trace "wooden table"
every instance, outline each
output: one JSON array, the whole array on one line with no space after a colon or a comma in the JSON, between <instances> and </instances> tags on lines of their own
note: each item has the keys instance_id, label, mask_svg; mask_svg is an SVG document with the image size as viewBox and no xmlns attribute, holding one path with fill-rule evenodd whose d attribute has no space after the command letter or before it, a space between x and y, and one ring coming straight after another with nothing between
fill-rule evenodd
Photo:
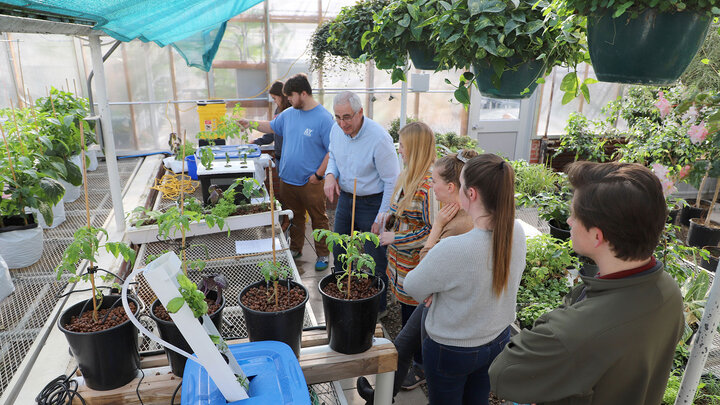
<instances>
[{"instance_id":1,"label":"wooden table","mask_svg":"<svg viewBox=\"0 0 720 405\"><path fill-rule=\"evenodd\" d=\"M380 326L377 324L373 346L367 351L359 354L347 355L338 353L329 348L326 330L303 331L299 361L308 385L367 375L376 374L375 405L391 405L394 373L397 367L397 352L392 342L384 338ZM138 389L144 404L152 404L165 405L169 404L173 393L182 379L172 374L169 370L166 354L143 357L140 365L145 375ZM95 391L85 386L80 376L78 391L88 404L98 405L121 404L140 404L136 393L139 377L122 387L107 391ZM247 339L227 341L228 345L247 342ZM175 403L179 403L180 392L178 392Z\"/></svg>"}]
</instances>

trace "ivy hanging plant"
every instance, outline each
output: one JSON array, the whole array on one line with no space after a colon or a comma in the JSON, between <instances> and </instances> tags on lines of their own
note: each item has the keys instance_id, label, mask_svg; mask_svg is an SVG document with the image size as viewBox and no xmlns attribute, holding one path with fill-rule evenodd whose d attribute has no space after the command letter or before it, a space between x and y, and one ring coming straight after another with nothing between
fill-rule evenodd
<instances>
[{"instance_id":1,"label":"ivy hanging plant","mask_svg":"<svg viewBox=\"0 0 720 405\"><path fill-rule=\"evenodd\" d=\"M563 100L565 104L580 94L589 99L588 84L593 83L594 78L580 82L575 70L579 63L589 61L583 33L584 19L566 11L561 13L549 7L548 1L504 0L461 0L452 2L439 1L444 11L424 23L433 27L433 35L440 41L438 58L439 64L465 71L473 66L477 69L486 70L482 66L488 66L491 84L496 87L500 86L503 75L516 72L528 63L536 64L534 77L541 77L551 71L554 66L567 66L571 70L562 81L561 90L566 91ZM455 95L457 100L466 105L470 102L468 90L470 85L478 82L475 74L467 72L462 75ZM536 81L532 80L519 96L526 96Z\"/></svg>"}]
</instances>

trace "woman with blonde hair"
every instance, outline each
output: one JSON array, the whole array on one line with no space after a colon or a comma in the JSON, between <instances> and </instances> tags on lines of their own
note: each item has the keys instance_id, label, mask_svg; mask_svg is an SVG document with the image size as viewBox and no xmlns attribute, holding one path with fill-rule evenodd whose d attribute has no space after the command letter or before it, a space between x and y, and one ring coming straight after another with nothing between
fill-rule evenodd
<instances>
[{"instance_id":1,"label":"woman with blonde hair","mask_svg":"<svg viewBox=\"0 0 720 405\"><path fill-rule=\"evenodd\" d=\"M516 297L522 273L524 269L526 248L524 232L519 222L515 220L514 173L511 165L499 156L492 154L483 154L468 161L463 168L460 178L460 204L473 220L474 227L470 232L441 240L424 258L405 280L406 292L421 301L433 296L424 324L427 335L422 342L423 361L428 385L430 405L488 404L490 385L488 373L489 366L509 340L511 323L515 320Z\"/></svg>"},{"instance_id":2,"label":"woman with blonde hair","mask_svg":"<svg viewBox=\"0 0 720 405\"><path fill-rule=\"evenodd\" d=\"M387 273L391 289L400 303L402 310L402 325L404 326L418 303L405 293L403 286L405 277L420 262L420 252L424 245L431 230L429 199L432 186L431 167L436 157L434 133L429 126L421 122L414 122L406 125L399 132L399 152L405 166L396 183L386 224L387 231L380 234L380 243L388 246L388 262Z\"/></svg>"}]
</instances>

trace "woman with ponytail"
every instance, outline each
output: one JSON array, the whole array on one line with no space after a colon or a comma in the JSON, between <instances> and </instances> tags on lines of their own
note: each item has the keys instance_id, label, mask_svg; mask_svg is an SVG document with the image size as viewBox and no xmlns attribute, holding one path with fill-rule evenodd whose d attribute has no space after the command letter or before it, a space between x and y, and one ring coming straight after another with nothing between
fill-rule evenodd
<instances>
[{"instance_id":1,"label":"woman with ponytail","mask_svg":"<svg viewBox=\"0 0 720 405\"><path fill-rule=\"evenodd\" d=\"M470 232L442 240L430 250L422 261L405 279L405 291L420 302L432 296L432 301L424 324L427 334L423 341L423 359L429 394L430 405L443 404L487 404L490 389L488 369L493 360L505 346L510 336L509 325L514 321L517 293L525 261L525 236L520 224L515 221L514 174L511 165L497 155L484 154L467 161L460 176L460 205L472 218L474 227Z\"/></svg>"}]
</instances>

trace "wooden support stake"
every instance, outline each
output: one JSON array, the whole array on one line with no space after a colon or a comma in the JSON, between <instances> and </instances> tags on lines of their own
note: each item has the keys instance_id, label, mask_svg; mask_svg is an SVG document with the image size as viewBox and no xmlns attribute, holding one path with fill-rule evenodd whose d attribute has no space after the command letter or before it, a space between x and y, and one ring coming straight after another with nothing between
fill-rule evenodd
<instances>
[{"instance_id":1,"label":"wooden support stake","mask_svg":"<svg viewBox=\"0 0 720 405\"><path fill-rule=\"evenodd\" d=\"M357 178L355 178L354 181L353 195L353 199L351 217L351 226L350 237L352 238L354 231L354 220L355 216L356 198ZM350 291L352 275L352 262L350 262L348 266L348 300L350 296Z\"/></svg>"},{"instance_id":2,"label":"wooden support stake","mask_svg":"<svg viewBox=\"0 0 720 405\"><path fill-rule=\"evenodd\" d=\"M709 228L711 220L710 218L720 191L720 179L716 180L716 185L712 201L707 214L704 225Z\"/></svg>"},{"instance_id":3,"label":"wooden support stake","mask_svg":"<svg viewBox=\"0 0 720 405\"><path fill-rule=\"evenodd\" d=\"M14 106L12 101L10 97L9 100L12 112L13 122L16 130L17 138L18 141L23 149L24 155L28 156L28 151L24 144L23 140L22 139L22 135L19 129L19 127L17 123L17 119Z\"/></svg>"},{"instance_id":4,"label":"wooden support stake","mask_svg":"<svg viewBox=\"0 0 720 405\"><path fill-rule=\"evenodd\" d=\"M10 153L9 144L7 141L3 126L0 123L0 133L2 134L3 140L5 145L9 163L9 167L10 167L14 182L17 183L17 180L13 165L12 160Z\"/></svg>"},{"instance_id":5,"label":"wooden support stake","mask_svg":"<svg viewBox=\"0 0 720 405\"><path fill-rule=\"evenodd\" d=\"M183 272L187 277L186 248L185 250L186 239L186 231L184 227L181 228L182 236L181 246L182 254ZM181 182L180 193L180 205L181 215L184 215L184 188ZM186 139L186 131L183 131L183 135L182 148L184 154ZM184 158L183 160L183 167L184 165ZM181 180L182 182L182 175Z\"/></svg>"},{"instance_id":6,"label":"wooden support stake","mask_svg":"<svg viewBox=\"0 0 720 405\"><path fill-rule=\"evenodd\" d=\"M89 230L92 228L91 224L89 204L88 188L86 178L87 178L85 156L85 148L84 127L82 119L80 122L81 153L80 155L81 159L83 184L84 188L85 205L87 226ZM93 310L93 319L96 323L98 321L97 314L96 285L95 284L94 273L90 273L90 278L92 290ZM90 259L90 268L94 267L94 263Z\"/></svg>"}]
</instances>

